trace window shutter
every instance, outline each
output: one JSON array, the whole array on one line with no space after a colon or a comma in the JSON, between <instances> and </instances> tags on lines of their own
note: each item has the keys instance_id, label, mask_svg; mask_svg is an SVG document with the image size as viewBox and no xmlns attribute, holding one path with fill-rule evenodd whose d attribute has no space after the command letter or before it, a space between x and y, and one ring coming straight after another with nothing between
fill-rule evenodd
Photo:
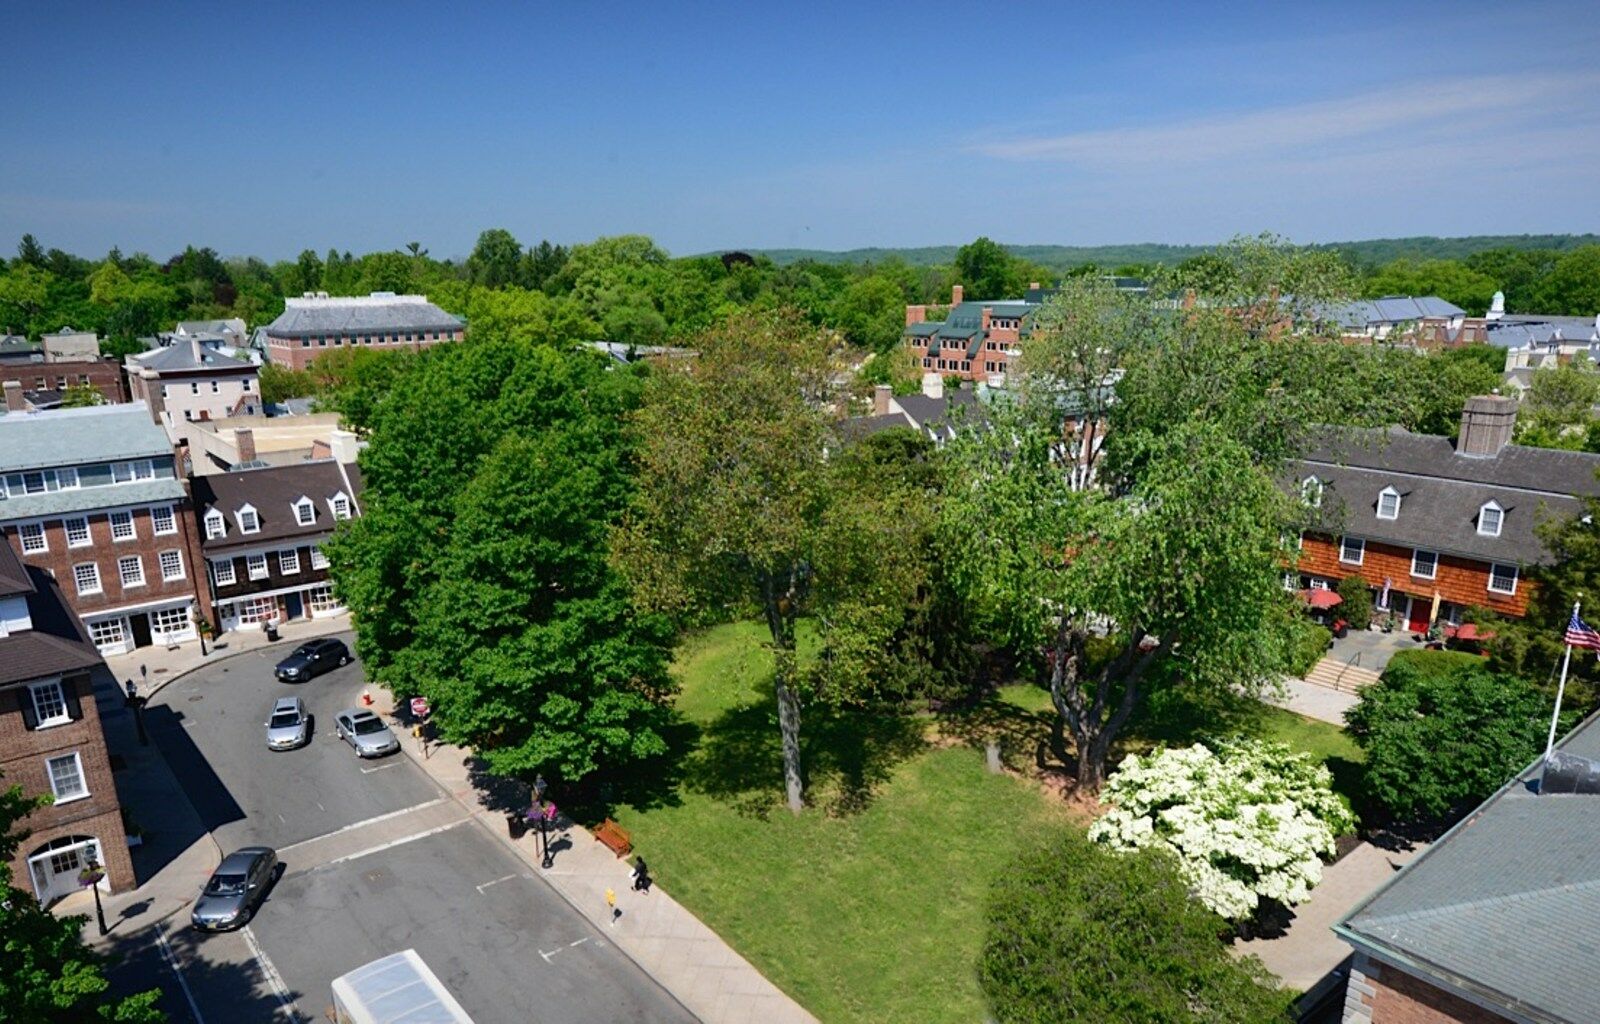
<instances>
[{"instance_id":1,"label":"window shutter","mask_svg":"<svg viewBox=\"0 0 1600 1024\"><path fill-rule=\"evenodd\" d=\"M64 677L60 683L66 708L70 719L76 721L83 718L79 683L83 677Z\"/></svg>"},{"instance_id":2,"label":"window shutter","mask_svg":"<svg viewBox=\"0 0 1600 1024\"><path fill-rule=\"evenodd\" d=\"M24 687L15 691L17 700L21 708L24 720L25 728L30 731L38 729L38 722L31 689Z\"/></svg>"}]
</instances>

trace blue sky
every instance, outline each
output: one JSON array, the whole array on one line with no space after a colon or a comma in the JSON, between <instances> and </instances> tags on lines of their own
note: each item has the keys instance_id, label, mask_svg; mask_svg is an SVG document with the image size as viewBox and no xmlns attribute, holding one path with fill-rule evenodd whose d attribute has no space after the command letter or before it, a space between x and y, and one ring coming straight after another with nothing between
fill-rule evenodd
<instances>
[{"instance_id":1,"label":"blue sky","mask_svg":"<svg viewBox=\"0 0 1600 1024\"><path fill-rule=\"evenodd\" d=\"M643 232L678 254L734 247L838 248L961 243L983 233L1010 243L1208 242L1269 229L1304 242L1427 234L1600 231L1600 10L1595 3L1230 3L862 4L284 3L0 4L8 97L0 114L0 249L30 230L47 245L96 256L114 245L163 257L191 241L227 253L286 258L304 248L368 251L420 241L436 255L465 255L482 228L504 226L526 242Z\"/></svg>"}]
</instances>

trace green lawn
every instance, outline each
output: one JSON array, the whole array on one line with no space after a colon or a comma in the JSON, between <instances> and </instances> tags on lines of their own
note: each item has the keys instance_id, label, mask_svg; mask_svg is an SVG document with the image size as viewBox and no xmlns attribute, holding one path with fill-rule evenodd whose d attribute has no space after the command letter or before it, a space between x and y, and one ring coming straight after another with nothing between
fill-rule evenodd
<instances>
[{"instance_id":1,"label":"green lawn","mask_svg":"<svg viewBox=\"0 0 1600 1024\"><path fill-rule=\"evenodd\" d=\"M824 1021L972 1022L986 1015L974 970L982 939L982 904L991 881L1029 830L1064 813L1036 787L1010 776L987 774L980 751L927 742L928 721L809 713L803 723L812 807L797 819L782 808L775 711L771 708L770 669L759 627L743 624L715 628L684 645L678 660L681 712L702 729L698 749L684 764L677 805L616 811L662 884L769 977Z\"/></svg>"}]
</instances>

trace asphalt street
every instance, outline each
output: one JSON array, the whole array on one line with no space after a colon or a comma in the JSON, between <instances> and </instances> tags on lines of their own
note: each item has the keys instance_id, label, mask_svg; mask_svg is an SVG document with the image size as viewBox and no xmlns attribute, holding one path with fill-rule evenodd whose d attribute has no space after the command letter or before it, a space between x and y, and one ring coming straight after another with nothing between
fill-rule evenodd
<instances>
[{"instance_id":1,"label":"asphalt street","mask_svg":"<svg viewBox=\"0 0 1600 1024\"><path fill-rule=\"evenodd\" d=\"M173 682L153 697L146 713L151 735L224 852L260 843L278 848L285 868L249 927L237 932L203 936L178 917L119 942L120 963L110 973L117 990L132 991L160 983L171 1020L210 1024L322 1019L334 977L390 952L415 947L479 1024L501 1021L691 1021L695 1019L570 906L403 755L362 762L332 732L334 713L358 703L363 680L358 663L298 685L278 683L271 666L292 648L244 654ZM264 743L264 720L275 696L301 695L316 720L312 743L296 752L269 752Z\"/></svg>"}]
</instances>

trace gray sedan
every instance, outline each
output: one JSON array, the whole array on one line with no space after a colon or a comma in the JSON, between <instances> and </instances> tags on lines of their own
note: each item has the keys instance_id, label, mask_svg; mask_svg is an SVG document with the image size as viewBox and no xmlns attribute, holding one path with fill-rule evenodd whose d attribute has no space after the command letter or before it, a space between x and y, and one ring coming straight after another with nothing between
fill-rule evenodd
<instances>
[{"instance_id":1,"label":"gray sedan","mask_svg":"<svg viewBox=\"0 0 1600 1024\"><path fill-rule=\"evenodd\" d=\"M370 710L351 708L339 712L335 721L338 736L348 742L359 757L365 758L382 756L399 750L399 741L385 723Z\"/></svg>"},{"instance_id":2,"label":"gray sedan","mask_svg":"<svg viewBox=\"0 0 1600 1024\"><path fill-rule=\"evenodd\" d=\"M227 856L214 872L193 907L191 921L195 928L207 931L220 931L243 927L250 921L271 884L278 861L274 850L266 847L246 847Z\"/></svg>"},{"instance_id":3,"label":"gray sedan","mask_svg":"<svg viewBox=\"0 0 1600 1024\"><path fill-rule=\"evenodd\" d=\"M267 747L273 750L288 750L297 748L309 742L309 719L303 701L298 697L285 697L275 700L269 719L265 724Z\"/></svg>"}]
</instances>

